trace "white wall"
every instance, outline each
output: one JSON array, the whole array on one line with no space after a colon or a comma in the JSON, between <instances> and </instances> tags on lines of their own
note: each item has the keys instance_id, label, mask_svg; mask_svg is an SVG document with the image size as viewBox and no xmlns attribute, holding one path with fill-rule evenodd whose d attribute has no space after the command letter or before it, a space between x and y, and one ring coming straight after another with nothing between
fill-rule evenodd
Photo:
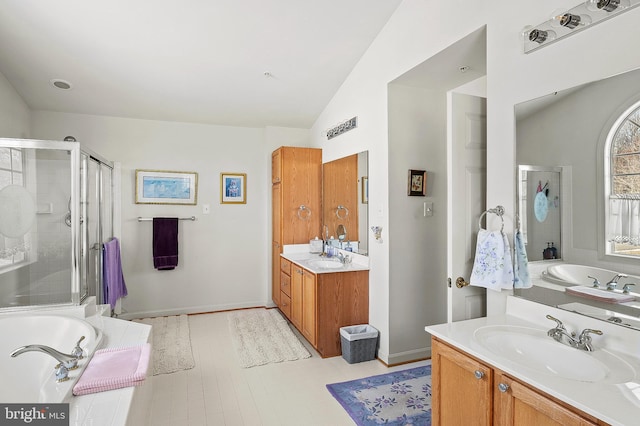
<instances>
[{"instance_id":1,"label":"white wall","mask_svg":"<svg viewBox=\"0 0 640 426\"><path fill-rule=\"evenodd\" d=\"M123 302L125 317L211 311L252 306L262 306L270 302L270 264L269 260L270 220L268 216L270 161L271 150L279 141L300 142L305 140L307 131L278 128L258 129L156 121L34 111L32 132L38 138L59 139L72 134L83 145L111 160L122 164L122 253L124 273L129 295ZM135 169L154 169L198 172L198 206L147 205L135 204ZM170 216L188 217L197 216L197 222L181 221L179 225L179 265L174 271L157 271L152 266L152 222L137 222L137 217ZM220 172L247 173L247 204L236 205L220 204ZM202 210L203 204L209 204L212 212L206 216Z\"/></svg>"},{"instance_id":2,"label":"white wall","mask_svg":"<svg viewBox=\"0 0 640 426\"><path fill-rule=\"evenodd\" d=\"M447 197L446 145L442 141L446 140L446 92L421 89L391 83L388 96L389 110L389 227L387 240L389 245L390 267L390 292L389 297L390 327L397 331L389 336L389 344L394 351L390 354L389 363L397 363L428 356L429 337L424 331L424 325L446 322L446 304L436 302L446 298L446 258L447 224L445 212ZM408 169L427 170L427 197L407 196ZM424 202L433 203L435 214L429 217L424 216ZM420 307L410 315L395 315L408 307Z\"/></svg>"},{"instance_id":3,"label":"white wall","mask_svg":"<svg viewBox=\"0 0 640 426\"><path fill-rule=\"evenodd\" d=\"M20 96L10 84L6 78L0 72L0 137L7 138L25 138L29 137L29 126L30 112L29 108Z\"/></svg>"},{"instance_id":4,"label":"white wall","mask_svg":"<svg viewBox=\"0 0 640 426\"><path fill-rule=\"evenodd\" d=\"M488 99L487 206L503 205L507 210L507 219L512 218L515 210L515 195L514 104L558 90L640 66L640 57L629 53L637 50L640 44L639 8L527 55L523 53L520 35L525 25L534 25L546 20L556 8L570 8L579 2L543 0L535 2L498 0L490 3L482 1L429 2L422 0L405 0L317 120L312 129L313 145L323 148L325 160L368 149L370 154L370 224L385 226L385 244L371 244L370 303L370 323L381 331L379 356L384 360L404 349L388 338L402 333L401 325L424 326L416 313L424 305L418 297L400 310L391 310L396 278L392 267L388 231L390 208L389 152L395 149L389 138L387 119L387 84L456 41L486 24L487 28L487 95ZM322 138L322 130L355 115L359 118L359 128L329 142ZM504 310L505 295L490 291L488 303L489 313ZM454 71L461 64L451 64ZM426 243L420 250L428 251Z\"/></svg>"}]
</instances>

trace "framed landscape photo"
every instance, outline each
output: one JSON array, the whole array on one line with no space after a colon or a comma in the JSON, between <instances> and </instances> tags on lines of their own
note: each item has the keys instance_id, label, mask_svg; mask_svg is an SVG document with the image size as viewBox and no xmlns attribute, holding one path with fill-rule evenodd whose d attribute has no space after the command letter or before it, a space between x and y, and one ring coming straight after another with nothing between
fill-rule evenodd
<instances>
[{"instance_id":1,"label":"framed landscape photo","mask_svg":"<svg viewBox=\"0 0 640 426\"><path fill-rule=\"evenodd\" d=\"M408 196L426 196L426 170L411 170L410 168L408 179Z\"/></svg>"},{"instance_id":2,"label":"framed landscape photo","mask_svg":"<svg viewBox=\"0 0 640 426\"><path fill-rule=\"evenodd\" d=\"M220 191L221 195L221 204L246 204L246 181L247 175L243 173L221 173Z\"/></svg>"},{"instance_id":3,"label":"framed landscape photo","mask_svg":"<svg viewBox=\"0 0 640 426\"><path fill-rule=\"evenodd\" d=\"M166 204L197 205L197 182L198 174L195 172L186 172L155 170L143 170L139 169L135 171L136 175L136 204Z\"/></svg>"}]
</instances>

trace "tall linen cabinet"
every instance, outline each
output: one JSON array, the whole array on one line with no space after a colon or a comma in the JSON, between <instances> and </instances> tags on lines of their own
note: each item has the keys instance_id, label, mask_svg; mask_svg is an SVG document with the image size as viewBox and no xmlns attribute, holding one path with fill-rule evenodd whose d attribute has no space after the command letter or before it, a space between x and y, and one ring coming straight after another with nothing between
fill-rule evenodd
<instances>
[{"instance_id":1,"label":"tall linen cabinet","mask_svg":"<svg viewBox=\"0 0 640 426\"><path fill-rule=\"evenodd\" d=\"M280 147L272 153L272 300L283 312L290 311L290 299L281 287L281 274L280 255L285 244L308 244L310 239L321 237L322 209L322 150L315 148L287 147ZM288 286L288 282L283 285Z\"/></svg>"}]
</instances>

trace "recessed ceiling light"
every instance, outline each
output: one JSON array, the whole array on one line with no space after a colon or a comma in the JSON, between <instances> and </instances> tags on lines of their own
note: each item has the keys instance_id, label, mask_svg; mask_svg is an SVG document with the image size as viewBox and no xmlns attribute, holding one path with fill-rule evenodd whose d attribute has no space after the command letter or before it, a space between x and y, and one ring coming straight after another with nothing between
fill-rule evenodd
<instances>
[{"instance_id":1,"label":"recessed ceiling light","mask_svg":"<svg viewBox=\"0 0 640 426\"><path fill-rule=\"evenodd\" d=\"M65 80L59 79L52 79L51 81L50 79L50 84L54 87L58 89L65 90L69 90L72 88L72 84L69 82Z\"/></svg>"}]
</instances>

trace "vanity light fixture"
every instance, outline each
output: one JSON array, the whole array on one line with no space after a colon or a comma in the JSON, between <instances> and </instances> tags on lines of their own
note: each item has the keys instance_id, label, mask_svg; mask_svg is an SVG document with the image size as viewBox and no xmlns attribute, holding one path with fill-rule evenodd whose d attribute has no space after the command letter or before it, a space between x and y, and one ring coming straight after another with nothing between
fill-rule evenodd
<instances>
[{"instance_id":1,"label":"vanity light fixture","mask_svg":"<svg viewBox=\"0 0 640 426\"><path fill-rule=\"evenodd\" d=\"M526 27L522 33L524 45L524 52L529 53L539 48L550 44L564 37L568 36L627 11L632 9L640 4L640 0L587 0L568 10L554 13L550 19L534 27Z\"/></svg>"},{"instance_id":2,"label":"vanity light fixture","mask_svg":"<svg viewBox=\"0 0 640 426\"><path fill-rule=\"evenodd\" d=\"M325 132L327 139L329 140L342 134L357 127L357 116L356 116L337 125L330 129Z\"/></svg>"}]
</instances>

